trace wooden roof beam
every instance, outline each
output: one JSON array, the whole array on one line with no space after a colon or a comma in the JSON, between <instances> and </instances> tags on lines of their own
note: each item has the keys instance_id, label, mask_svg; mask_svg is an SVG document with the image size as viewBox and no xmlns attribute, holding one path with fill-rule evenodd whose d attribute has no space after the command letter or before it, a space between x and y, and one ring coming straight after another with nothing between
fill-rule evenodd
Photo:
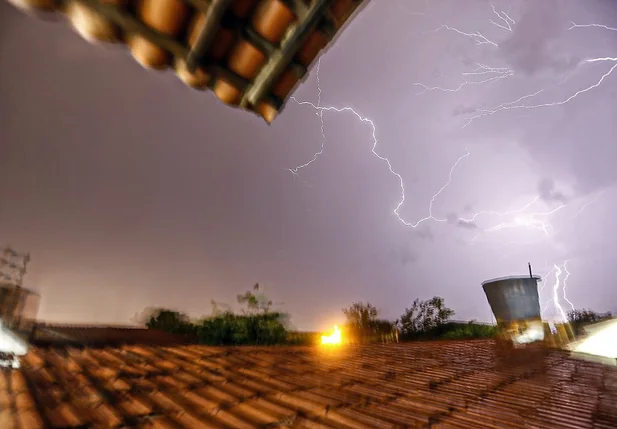
<instances>
[{"instance_id":1,"label":"wooden roof beam","mask_svg":"<svg viewBox=\"0 0 617 429\"><path fill-rule=\"evenodd\" d=\"M258 104L270 90L275 80L289 64L296 53L304 42L311 31L316 27L319 22L321 17L325 15L332 4L334 0L315 0L308 8L303 16L299 17L299 21L289 33L282 43L281 48L274 52L258 74L253 83L245 93L240 104L241 107L247 108L251 106L257 106Z\"/></svg>"},{"instance_id":2,"label":"wooden roof beam","mask_svg":"<svg viewBox=\"0 0 617 429\"><path fill-rule=\"evenodd\" d=\"M212 1L205 14L205 21L204 26L195 43L189 52L186 60L188 69L190 72L194 72L197 66L205 57L213 41L220 26L220 23L232 0L212 0Z\"/></svg>"}]
</instances>

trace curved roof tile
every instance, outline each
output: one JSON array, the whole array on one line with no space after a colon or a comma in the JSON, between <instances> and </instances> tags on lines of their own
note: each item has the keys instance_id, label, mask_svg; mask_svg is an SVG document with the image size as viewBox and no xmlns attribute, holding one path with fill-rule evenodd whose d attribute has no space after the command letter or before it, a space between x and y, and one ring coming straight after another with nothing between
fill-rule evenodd
<instances>
[{"instance_id":1,"label":"curved roof tile","mask_svg":"<svg viewBox=\"0 0 617 429\"><path fill-rule=\"evenodd\" d=\"M146 68L160 70L172 66L180 79L188 85L197 89L211 89L223 103L256 112L270 124L281 110L294 89L323 49L339 34L355 12L369 0L8 0L22 9L41 11L62 11L80 35L91 42L125 43L137 62Z\"/></svg>"},{"instance_id":2,"label":"curved roof tile","mask_svg":"<svg viewBox=\"0 0 617 429\"><path fill-rule=\"evenodd\" d=\"M361 346L330 349L291 347L257 347L225 348L194 345L172 346L133 345L99 348L33 348L22 360L21 370L0 371L0 427L55 428L88 427L191 428L375 428L412 427L489 429L556 428L613 428L617 418L617 373L616 368L570 358L567 353L538 347L521 350L503 349L491 341L451 341Z\"/></svg>"}]
</instances>

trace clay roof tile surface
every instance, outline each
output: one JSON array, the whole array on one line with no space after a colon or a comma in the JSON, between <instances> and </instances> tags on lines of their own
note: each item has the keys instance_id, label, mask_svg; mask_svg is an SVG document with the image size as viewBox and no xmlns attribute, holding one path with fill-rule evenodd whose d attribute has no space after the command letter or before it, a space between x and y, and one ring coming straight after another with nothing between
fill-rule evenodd
<instances>
[{"instance_id":1,"label":"clay roof tile surface","mask_svg":"<svg viewBox=\"0 0 617 429\"><path fill-rule=\"evenodd\" d=\"M143 428L373 428L411 427L492 429L501 428L614 428L617 421L617 370L613 367L571 358L567 353L542 348L502 349L491 341L433 342L343 347L334 349L292 347L262 347L228 348L193 345L154 345L128 344L114 347L88 348L70 346L33 348L22 360L22 369L0 372L0 428L138 427Z\"/></svg>"},{"instance_id":2,"label":"clay roof tile surface","mask_svg":"<svg viewBox=\"0 0 617 429\"><path fill-rule=\"evenodd\" d=\"M282 109L298 82L302 80L322 50L344 30L345 25L367 0L8 0L19 7L27 10L62 11L77 32L91 42L126 43L136 61L146 68L158 70L172 67L180 79L188 85L198 89L210 89L224 103L256 112L270 124Z\"/></svg>"}]
</instances>

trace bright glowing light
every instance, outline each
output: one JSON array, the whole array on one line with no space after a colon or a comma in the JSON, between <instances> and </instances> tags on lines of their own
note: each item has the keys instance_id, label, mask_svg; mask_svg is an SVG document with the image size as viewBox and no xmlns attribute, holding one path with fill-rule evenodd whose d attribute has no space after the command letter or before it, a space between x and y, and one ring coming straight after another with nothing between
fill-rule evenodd
<instances>
[{"instance_id":1,"label":"bright glowing light","mask_svg":"<svg viewBox=\"0 0 617 429\"><path fill-rule=\"evenodd\" d=\"M324 345L337 345L341 344L342 338L340 329L335 325L331 334L322 336L321 339L321 343Z\"/></svg>"},{"instance_id":2,"label":"bright glowing light","mask_svg":"<svg viewBox=\"0 0 617 429\"><path fill-rule=\"evenodd\" d=\"M20 362L18 356L24 356L28 351L28 345L20 338L3 325L2 321L0 321L0 353L10 356L7 358L0 357L0 367L11 368L16 369L20 367Z\"/></svg>"},{"instance_id":3,"label":"bright glowing light","mask_svg":"<svg viewBox=\"0 0 617 429\"><path fill-rule=\"evenodd\" d=\"M544 330L542 322L532 323L522 334L517 335L513 337L513 341L518 344L525 344L532 343L538 341L542 341L544 338Z\"/></svg>"},{"instance_id":4,"label":"bright glowing light","mask_svg":"<svg viewBox=\"0 0 617 429\"><path fill-rule=\"evenodd\" d=\"M609 322L600 322L603 323L608 323L600 331L593 334L574 347L574 351L584 353L615 359L617 358L617 320L613 320Z\"/></svg>"}]
</instances>

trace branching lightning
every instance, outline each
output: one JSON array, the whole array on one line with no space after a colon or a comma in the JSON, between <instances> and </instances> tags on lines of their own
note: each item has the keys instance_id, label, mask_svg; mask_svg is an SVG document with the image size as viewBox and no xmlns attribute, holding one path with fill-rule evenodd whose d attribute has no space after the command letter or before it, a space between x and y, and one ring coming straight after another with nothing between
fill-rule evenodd
<instances>
[{"instance_id":1,"label":"branching lightning","mask_svg":"<svg viewBox=\"0 0 617 429\"><path fill-rule=\"evenodd\" d=\"M570 220L574 220L580 216L585 210L588 206L596 202L604 192L605 191L600 191L602 192L597 193L594 198L593 198L581 205L581 206L577 212L570 218Z\"/></svg>"},{"instance_id":2,"label":"branching lightning","mask_svg":"<svg viewBox=\"0 0 617 429\"><path fill-rule=\"evenodd\" d=\"M430 91L453 92L458 92L466 86L475 85L490 84L503 79L511 77L514 73L514 71L508 68L491 67L483 64L478 63L477 68L469 72L462 72L463 81L457 86L453 88L446 88L438 86L428 86L422 83L414 83L414 86L418 86L423 89L416 95L420 95Z\"/></svg>"},{"instance_id":3,"label":"branching lightning","mask_svg":"<svg viewBox=\"0 0 617 429\"><path fill-rule=\"evenodd\" d=\"M490 232L513 228L526 227L537 229L543 231L548 237L549 233L549 230L553 228L552 224L545 219L547 217L557 212L566 207L567 205L563 204L554 209L544 212L531 213L523 217L517 217L511 222L501 223L486 230L486 232Z\"/></svg>"},{"instance_id":4,"label":"branching lightning","mask_svg":"<svg viewBox=\"0 0 617 429\"><path fill-rule=\"evenodd\" d=\"M515 71L507 67L495 67L477 63L477 68L470 71L461 73L462 78L462 82L453 88L446 88L439 86L431 86L421 83L414 83L414 85L423 89L416 95L421 95L428 91L457 92L467 86L476 85L488 85L513 76ZM486 37L478 31L474 32L466 32L444 24L431 32L438 32L442 30L447 30L453 32L471 40L476 45L489 45L496 48L499 47L498 43ZM504 11L499 11L492 5L493 12L497 18L497 22L491 18L490 23L498 28L512 32L512 26L517 23Z\"/></svg>"},{"instance_id":5,"label":"branching lightning","mask_svg":"<svg viewBox=\"0 0 617 429\"><path fill-rule=\"evenodd\" d=\"M322 155L324 150L326 141L326 137L324 128L323 109L321 109L321 96L322 92L320 82L320 76L321 58L319 58L318 63L316 69L316 75L318 95L317 98L317 104L318 105L314 106L317 110L316 114L320 117L320 121L321 129L322 140L320 150L313 155L312 159L303 164L293 168L288 169L292 174L297 175L300 169L304 168L308 166L312 163L316 161L319 156ZM303 104L299 102L292 96L291 99L295 101L299 104Z\"/></svg>"},{"instance_id":6,"label":"branching lightning","mask_svg":"<svg viewBox=\"0 0 617 429\"><path fill-rule=\"evenodd\" d=\"M501 22L501 23L495 21L491 19L490 23L502 29L512 32L512 25L517 23L504 11L497 11L494 5L492 5L493 12Z\"/></svg>"},{"instance_id":7,"label":"branching lightning","mask_svg":"<svg viewBox=\"0 0 617 429\"><path fill-rule=\"evenodd\" d=\"M610 26L595 23L587 24L576 24L575 22L571 22L571 27L568 28L568 30L571 30L575 28L600 28L611 31L617 31L617 28L609 27Z\"/></svg>"},{"instance_id":8,"label":"branching lightning","mask_svg":"<svg viewBox=\"0 0 617 429\"><path fill-rule=\"evenodd\" d=\"M586 59L580 62L579 67L599 63L613 63L611 67L594 83L576 91L564 99L542 103L527 102L551 88L545 88L522 96L516 99L488 109L476 109L476 113L469 117L461 127L465 128L478 119L493 115L503 111L525 109L537 109L565 105L580 96L601 86L605 81L617 68L617 57L599 57ZM508 68L479 65L480 69L476 69L470 72L462 73L463 81L454 88L446 88L438 86L430 86L420 83L413 84L423 89L416 95L421 95L429 91L457 92L470 85L490 84L513 76L515 71ZM466 32L445 24L432 31L437 32L443 30L448 30L470 39L477 45L489 45L495 48L499 48L499 44L493 40L488 38L478 31L472 32ZM499 20L488 20L494 26L512 33L515 22L506 12L498 10L492 5L493 13ZM587 24L579 24L572 22L568 30L581 29L599 29L617 32L617 28L595 23ZM569 79L567 77L556 84L553 88L563 84ZM476 78L481 77L480 81L473 79Z\"/></svg>"},{"instance_id":9,"label":"branching lightning","mask_svg":"<svg viewBox=\"0 0 617 429\"><path fill-rule=\"evenodd\" d=\"M605 81L617 68L617 57L597 57L586 59L580 62L578 67L598 63L613 63L613 65L594 83L576 91L574 93L563 99L555 101L543 103L521 103L525 100L532 99L544 92L544 89L520 97L516 100L502 104L489 110L479 109L476 115L471 116L463 126L464 129L474 121L483 117L490 116L502 111L521 109L535 109L565 105L580 96L601 86ZM595 23L587 24L577 24L571 21L571 25L568 30L591 28L600 29L617 32L617 28ZM567 77L560 82L556 86L563 84L567 79Z\"/></svg>"},{"instance_id":10,"label":"branching lightning","mask_svg":"<svg viewBox=\"0 0 617 429\"><path fill-rule=\"evenodd\" d=\"M607 72L604 73L596 83L577 91L565 99L551 102L535 104L517 104L526 99L533 98L546 90L540 90L535 92L521 97L514 101L502 104L494 108L486 110L480 108L479 113L469 118L462 128L469 126L474 121L480 118L493 115L501 111L523 109L535 109L558 106L564 105L570 102L579 96L588 92L600 86L606 78L610 76L617 67L617 57L603 57L584 60L581 64L587 64L603 62L612 62L614 63ZM560 84L566 80L565 78Z\"/></svg>"},{"instance_id":11,"label":"branching lightning","mask_svg":"<svg viewBox=\"0 0 617 429\"><path fill-rule=\"evenodd\" d=\"M563 265L564 270L566 274L565 278L564 276L562 291L563 289L563 296L564 300L568 303L574 312L575 308L573 304L567 297L567 281L570 275L570 273L567 267L567 265L570 260L566 260Z\"/></svg>"},{"instance_id":12,"label":"branching lightning","mask_svg":"<svg viewBox=\"0 0 617 429\"><path fill-rule=\"evenodd\" d=\"M553 285L551 287L552 297L546 301L544 305L541 309L541 313L543 317L550 304L553 304L564 322L568 320L567 314L563 307L561 306L559 296L559 290L561 286L563 299L567 302L571 310L575 310L575 305L567 298L567 282L571 272L568 269L568 263L572 260L570 259L564 261L561 267L557 264L553 264L553 266L546 274L542 285L539 290L539 294L543 294L542 293L547 284L548 279L554 271L555 277ZM565 276L562 280L561 277L565 272Z\"/></svg>"},{"instance_id":13,"label":"branching lightning","mask_svg":"<svg viewBox=\"0 0 617 429\"><path fill-rule=\"evenodd\" d=\"M500 47L497 43L489 39L483 35L479 32L470 32L472 33L462 31L454 27L444 24L431 32L438 32L442 30L447 30L453 32L470 39L477 45L490 45L496 47Z\"/></svg>"},{"instance_id":14,"label":"branching lightning","mask_svg":"<svg viewBox=\"0 0 617 429\"><path fill-rule=\"evenodd\" d=\"M523 95L512 101L506 102L490 109L476 109L463 125L464 129L475 121L504 111L524 109L538 109L565 105L599 87L611 76L617 67L617 57L606 56L586 59L578 63L578 69L596 64L610 64L609 68L594 82L574 92L562 99L546 102L534 102L536 98L548 90L562 85L567 82L570 76L565 77L549 88L544 88L528 94ZM479 65L479 69L462 74L462 82L454 88L447 88L416 83L422 90L418 95L431 91L457 92L468 86L474 85L489 84L511 77L516 73L514 69L484 66ZM508 228L531 227L542 231L548 236L552 226L548 220L549 216L566 207L564 204L548 212L542 213L534 213L516 218L510 222L503 222L484 231L493 232ZM560 303L557 292L561 282L563 291L563 298L574 310L574 306L567 296L567 280L570 275L567 264L569 260L563 262L563 270L555 264L549 273L555 271L555 284L553 288L553 297L546 304L553 302L564 319L568 319ZM499 43L488 38L478 31L472 32L466 32L447 25L443 25L433 31L449 30L471 40L477 45L488 45L493 48L499 48ZM493 26L511 33L516 22L505 11L499 11L492 5L493 14L497 17L489 21ZM598 23L580 24L572 22L568 30L596 29L617 32L617 28ZM598 198L600 193L593 199L583 204L570 220L574 220L592 203ZM562 282L560 277L565 270L565 276ZM532 201L523 211L536 202ZM462 221L473 221L475 218Z\"/></svg>"},{"instance_id":15,"label":"branching lightning","mask_svg":"<svg viewBox=\"0 0 617 429\"><path fill-rule=\"evenodd\" d=\"M427 216L415 222L406 221L399 212L405 203L406 195L403 177L393 169L391 161L377 152L378 141L377 138L377 130L374 122L369 118L363 116L351 107L347 106L342 107L326 106L321 106L321 90L319 73L321 62L319 59L316 70L316 77L318 89L318 100L317 104L307 101L301 101L292 96L291 99L299 105L312 107L320 117L321 125L322 141L320 150L314 154L312 158L307 162L296 167L288 169L292 174L297 175L301 169L305 168L312 164L323 153L326 140L323 118L323 113L327 111L340 113L345 112L351 112L359 121L368 123L371 127L373 144L371 150L374 156L386 164L390 173L398 179L401 194L399 201L393 211L398 220L406 226L416 228L421 224L427 221L432 220L438 222L446 222L447 218L437 218L433 213L433 205L435 201L440 195L452 182L454 172L461 162L471 155L469 151L458 158L450 170L447 183L434 194L429 203Z\"/></svg>"}]
</instances>

